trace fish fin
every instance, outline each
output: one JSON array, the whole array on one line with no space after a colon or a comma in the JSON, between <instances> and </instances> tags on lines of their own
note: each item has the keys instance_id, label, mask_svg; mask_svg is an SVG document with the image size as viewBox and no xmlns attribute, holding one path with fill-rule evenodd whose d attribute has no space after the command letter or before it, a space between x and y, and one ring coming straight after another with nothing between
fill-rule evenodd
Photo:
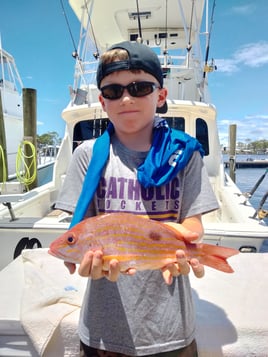
<instances>
[{"instance_id":1,"label":"fish fin","mask_svg":"<svg viewBox=\"0 0 268 357\"><path fill-rule=\"evenodd\" d=\"M218 246L207 244L200 244L201 254L198 258L200 262L200 263L213 268L227 273L231 273L234 272L231 266L228 264L227 259L230 257L235 255L239 253L239 251L235 249L226 247Z\"/></svg>"},{"instance_id":2,"label":"fish fin","mask_svg":"<svg viewBox=\"0 0 268 357\"><path fill-rule=\"evenodd\" d=\"M227 259L228 258L239 253L239 250L232 248L222 246L212 245L213 244L200 243L203 253L210 255L217 256Z\"/></svg>"},{"instance_id":3,"label":"fish fin","mask_svg":"<svg viewBox=\"0 0 268 357\"><path fill-rule=\"evenodd\" d=\"M231 266L230 266L226 260L226 258L223 258L215 256L205 256L200 258L199 259L200 263L204 265L208 266L217 270L227 273L233 273L234 271Z\"/></svg>"}]
</instances>

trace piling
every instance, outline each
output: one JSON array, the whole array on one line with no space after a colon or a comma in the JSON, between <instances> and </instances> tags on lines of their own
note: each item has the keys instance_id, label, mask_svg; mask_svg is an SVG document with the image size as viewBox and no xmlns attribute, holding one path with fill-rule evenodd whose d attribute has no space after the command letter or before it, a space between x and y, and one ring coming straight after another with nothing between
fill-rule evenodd
<instances>
[{"instance_id":1,"label":"piling","mask_svg":"<svg viewBox=\"0 0 268 357\"><path fill-rule=\"evenodd\" d=\"M29 142L33 144L36 149L37 145L36 132L37 130L37 119L36 121L37 115L36 94L36 90L29 88L23 88L23 109L24 131L24 141ZM37 187L37 174L36 176L37 168L37 154L35 149L35 161L33 166L32 156L32 152L29 146L25 145L24 147L25 151L25 164L30 170L30 176L36 175L34 181L29 185L28 189L32 189Z\"/></svg>"},{"instance_id":2,"label":"piling","mask_svg":"<svg viewBox=\"0 0 268 357\"><path fill-rule=\"evenodd\" d=\"M229 149L230 147L229 156L229 172L230 176L234 183L235 181L236 183L236 156L235 158L236 152L236 132L237 126L234 124L233 124L229 126Z\"/></svg>"},{"instance_id":3,"label":"piling","mask_svg":"<svg viewBox=\"0 0 268 357\"><path fill-rule=\"evenodd\" d=\"M8 172L7 154L6 141L5 125L4 120L3 108L1 94L1 89L0 92L0 151L1 149L0 156L0 182L4 182L7 180Z\"/></svg>"}]
</instances>

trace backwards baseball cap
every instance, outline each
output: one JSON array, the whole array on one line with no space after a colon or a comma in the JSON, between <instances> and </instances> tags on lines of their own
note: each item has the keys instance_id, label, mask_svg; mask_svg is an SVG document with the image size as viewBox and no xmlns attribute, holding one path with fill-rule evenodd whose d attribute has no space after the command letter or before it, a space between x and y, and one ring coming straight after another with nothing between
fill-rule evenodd
<instances>
[{"instance_id":1,"label":"backwards baseball cap","mask_svg":"<svg viewBox=\"0 0 268 357\"><path fill-rule=\"evenodd\" d=\"M156 78L159 83L161 88L163 87L163 74L160 62L155 52L149 47L137 42L133 42L125 41L114 45L107 50L120 49L125 49L128 53L128 58L125 60L114 61L110 63L104 63L100 60L97 71L96 79L98 88L100 89L100 84L103 78L108 75L116 71L125 70L142 70L150 74ZM164 105L156 110L157 113L166 113L168 108L167 109L167 104L165 101Z\"/></svg>"}]
</instances>

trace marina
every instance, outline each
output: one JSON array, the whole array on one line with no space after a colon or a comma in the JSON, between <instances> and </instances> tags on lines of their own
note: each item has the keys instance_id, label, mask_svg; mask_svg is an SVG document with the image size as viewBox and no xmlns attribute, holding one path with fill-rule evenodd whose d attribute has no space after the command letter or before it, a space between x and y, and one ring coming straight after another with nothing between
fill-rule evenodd
<instances>
[{"instance_id":1,"label":"marina","mask_svg":"<svg viewBox=\"0 0 268 357\"><path fill-rule=\"evenodd\" d=\"M182 0L146 0L139 3L139 8L134 0L120 0L114 1L94 0L73 0L68 3L81 24L79 43L75 57L76 61L73 85L70 89L70 100L61 113L66 125L64 137L57 153L52 170L40 185L30 190L12 191L15 183L5 182L6 191L0 194L0 224L1 238L0 285L6 287L0 297L0 356L30 356L34 357L79 356L79 347L77 331L77 323L86 281L77 274L69 275L62 262L48 255L47 250L51 242L68 229L72 216L66 212L57 212L54 207L74 151L80 142L99 137L106 129L109 119L98 101L98 90L95 79L99 56L112 44L122 41L141 41L155 50L158 55L163 71L164 86L168 89L168 112L162 115L173 129L185 132L197 138L204 148L204 161L210 181L220 206L219 210L203 215L205 243L238 249L239 254L229 260L235 269L235 273L226 275L208 268L204 279L197 280L191 275L192 289L197 312L197 339L200 357L245 356L249 354L260 357L265 356L268 350L268 318L266 305L268 288L266 243L268 238L267 218L262 214L267 208L267 202L263 199L267 191L267 178L264 174L265 168L238 168L235 183L231 178L222 157L217 124L217 110L210 100L209 85L209 76L213 75L213 63L209 61L210 36L208 23L214 20L209 15L214 6L203 0L194 1ZM250 183L246 170L254 170L257 176ZM243 170L245 176L239 176Z\"/></svg>"}]
</instances>

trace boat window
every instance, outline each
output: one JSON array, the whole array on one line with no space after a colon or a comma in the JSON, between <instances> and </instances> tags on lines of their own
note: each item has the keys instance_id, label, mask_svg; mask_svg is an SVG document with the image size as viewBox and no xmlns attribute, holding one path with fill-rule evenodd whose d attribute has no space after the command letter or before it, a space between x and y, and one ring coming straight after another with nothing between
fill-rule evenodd
<instances>
[{"instance_id":1,"label":"boat window","mask_svg":"<svg viewBox=\"0 0 268 357\"><path fill-rule=\"evenodd\" d=\"M185 119L182 117L165 117L166 120L171 128L185 132Z\"/></svg>"},{"instance_id":2,"label":"boat window","mask_svg":"<svg viewBox=\"0 0 268 357\"><path fill-rule=\"evenodd\" d=\"M205 152L205 156L209 155L209 146L208 133L208 129L207 124L205 120L201 118L197 118L196 121L196 136L197 140L201 143Z\"/></svg>"},{"instance_id":3,"label":"boat window","mask_svg":"<svg viewBox=\"0 0 268 357\"><path fill-rule=\"evenodd\" d=\"M104 132L108 125L109 121L107 118L106 119L86 120L77 123L74 128L73 143L73 151L82 141L87 140L99 137Z\"/></svg>"}]
</instances>

